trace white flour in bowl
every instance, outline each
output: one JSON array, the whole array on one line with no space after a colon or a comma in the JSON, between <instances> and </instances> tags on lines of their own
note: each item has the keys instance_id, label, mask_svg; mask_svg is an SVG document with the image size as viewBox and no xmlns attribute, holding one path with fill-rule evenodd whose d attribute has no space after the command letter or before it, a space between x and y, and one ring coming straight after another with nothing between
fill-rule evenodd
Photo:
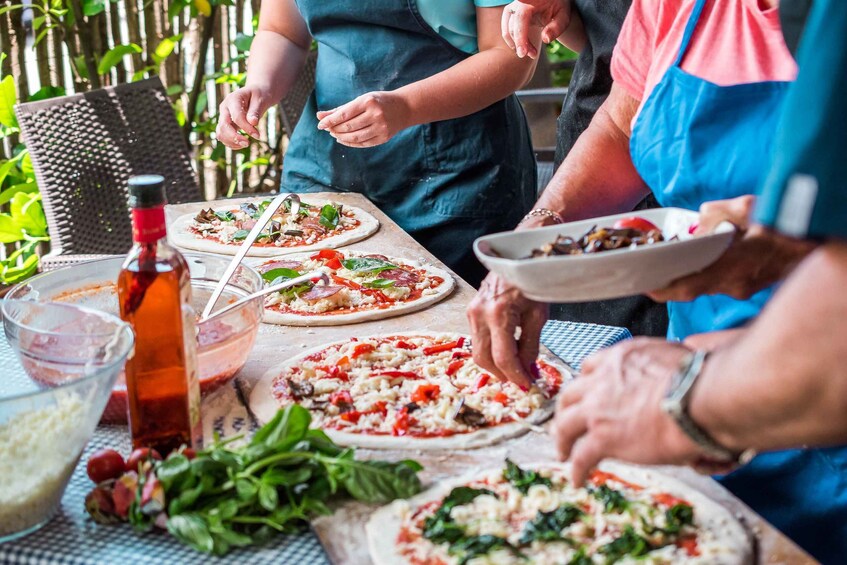
<instances>
[{"instance_id":1,"label":"white flour in bowl","mask_svg":"<svg viewBox=\"0 0 847 565\"><path fill-rule=\"evenodd\" d=\"M86 414L87 404L78 394L72 392L63 394L57 391L56 405L16 414L0 424L0 537L27 529L47 519L58 506L67 482L75 467L87 439L88 418Z\"/></svg>"}]
</instances>

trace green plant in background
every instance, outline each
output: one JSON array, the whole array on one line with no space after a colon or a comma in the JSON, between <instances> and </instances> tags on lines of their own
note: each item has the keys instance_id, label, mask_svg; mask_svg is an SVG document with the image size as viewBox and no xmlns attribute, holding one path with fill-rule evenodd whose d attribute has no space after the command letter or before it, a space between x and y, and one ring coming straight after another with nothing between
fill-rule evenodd
<instances>
[{"instance_id":1,"label":"green plant in background","mask_svg":"<svg viewBox=\"0 0 847 565\"><path fill-rule=\"evenodd\" d=\"M38 270L39 258L36 252L40 243L48 241L47 226L29 152L22 143L13 147L12 158L0 160L0 206L9 206L9 213L0 213L0 244L19 244L17 249L9 254L6 259L0 261L0 284L13 284L34 274ZM0 139L18 133L19 129L13 107L17 100L15 84L12 75L0 78ZM42 98L49 97L49 93L43 89L36 94ZM0 64L6 55L0 54Z\"/></svg>"},{"instance_id":2,"label":"green plant in background","mask_svg":"<svg viewBox=\"0 0 847 565\"><path fill-rule=\"evenodd\" d=\"M579 54L572 51L557 41L547 45L547 53L549 61L553 64L576 60ZM557 69L552 71L552 80L553 86L561 87L565 87L569 85L573 72L571 68Z\"/></svg>"}]
</instances>

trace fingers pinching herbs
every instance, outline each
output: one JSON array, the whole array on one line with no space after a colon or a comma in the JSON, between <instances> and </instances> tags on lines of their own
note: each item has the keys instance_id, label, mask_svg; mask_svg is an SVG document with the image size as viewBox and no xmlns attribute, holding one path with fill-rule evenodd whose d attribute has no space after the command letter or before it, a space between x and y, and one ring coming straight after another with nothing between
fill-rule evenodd
<instances>
[{"instance_id":1,"label":"fingers pinching herbs","mask_svg":"<svg viewBox=\"0 0 847 565\"><path fill-rule=\"evenodd\" d=\"M218 124L216 130L216 134L217 140L232 149L240 149L248 146L248 139L240 133L231 118L225 100L220 107Z\"/></svg>"}]
</instances>

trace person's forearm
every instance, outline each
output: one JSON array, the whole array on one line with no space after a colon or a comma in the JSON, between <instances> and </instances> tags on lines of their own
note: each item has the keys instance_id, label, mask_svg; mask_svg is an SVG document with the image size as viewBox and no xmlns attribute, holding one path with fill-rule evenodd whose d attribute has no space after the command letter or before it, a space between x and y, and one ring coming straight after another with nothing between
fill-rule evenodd
<instances>
[{"instance_id":1,"label":"person's forearm","mask_svg":"<svg viewBox=\"0 0 847 565\"><path fill-rule=\"evenodd\" d=\"M695 388L691 408L692 417L725 446L739 450L751 447L761 451L810 445L819 446L847 443L847 304L843 293L847 285L847 243L830 243L819 249L800 265L757 320L735 345L712 354Z\"/></svg>"},{"instance_id":2,"label":"person's forearm","mask_svg":"<svg viewBox=\"0 0 847 565\"><path fill-rule=\"evenodd\" d=\"M536 207L549 209L560 213L565 221L573 221L631 210L650 192L633 165L629 149L629 124L638 106L638 101L630 97L616 85L607 100L595 115L586 131L581 135L538 201Z\"/></svg>"},{"instance_id":3,"label":"person's forearm","mask_svg":"<svg viewBox=\"0 0 847 565\"><path fill-rule=\"evenodd\" d=\"M256 34L252 44L247 66L246 86L260 87L271 96L274 104L278 103L290 90L303 67L309 49L301 46L284 36L274 31L260 29Z\"/></svg>"},{"instance_id":4,"label":"person's forearm","mask_svg":"<svg viewBox=\"0 0 847 565\"><path fill-rule=\"evenodd\" d=\"M525 85L534 71L535 61L528 59L520 59L506 45L482 51L435 75L399 88L395 92L403 97L408 109L409 126L462 117L483 109L507 97Z\"/></svg>"}]
</instances>

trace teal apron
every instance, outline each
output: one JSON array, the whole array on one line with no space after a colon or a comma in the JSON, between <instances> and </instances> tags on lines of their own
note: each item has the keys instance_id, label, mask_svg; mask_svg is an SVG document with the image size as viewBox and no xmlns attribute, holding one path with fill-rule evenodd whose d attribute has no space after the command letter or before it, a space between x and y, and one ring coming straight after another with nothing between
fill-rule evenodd
<instances>
[{"instance_id":1,"label":"teal apron","mask_svg":"<svg viewBox=\"0 0 847 565\"><path fill-rule=\"evenodd\" d=\"M631 152L634 164L661 204L696 210L706 201L732 198L754 192L759 185L771 152L780 108L790 83L773 81L726 86L719 86L685 72L680 66L707 0L697 0L685 31L677 58L643 105L632 131ZM759 455L748 465L722 478L722 483L769 521L823 561L835 563L838 555L847 556L847 492L844 469L847 464L847 449L795 450ZM741 325L757 315L773 291L769 288L743 301L724 296L703 296L690 303L669 303L669 339L683 339L691 334L733 328Z\"/></svg>"},{"instance_id":2,"label":"teal apron","mask_svg":"<svg viewBox=\"0 0 847 565\"><path fill-rule=\"evenodd\" d=\"M371 91L392 90L429 77L459 63L470 55L452 46L422 20L414 0L297 0L297 5L319 47L315 89L294 132L284 162L284 189L297 192L357 192L366 196L410 234L472 284L480 282L486 272L473 256L472 241L483 234L512 229L535 202L536 171L527 122L519 103L513 95L467 117L414 126L401 131L385 144L370 148L348 148L336 142L328 132L317 130L316 111L335 108Z\"/></svg>"}]
</instances>

